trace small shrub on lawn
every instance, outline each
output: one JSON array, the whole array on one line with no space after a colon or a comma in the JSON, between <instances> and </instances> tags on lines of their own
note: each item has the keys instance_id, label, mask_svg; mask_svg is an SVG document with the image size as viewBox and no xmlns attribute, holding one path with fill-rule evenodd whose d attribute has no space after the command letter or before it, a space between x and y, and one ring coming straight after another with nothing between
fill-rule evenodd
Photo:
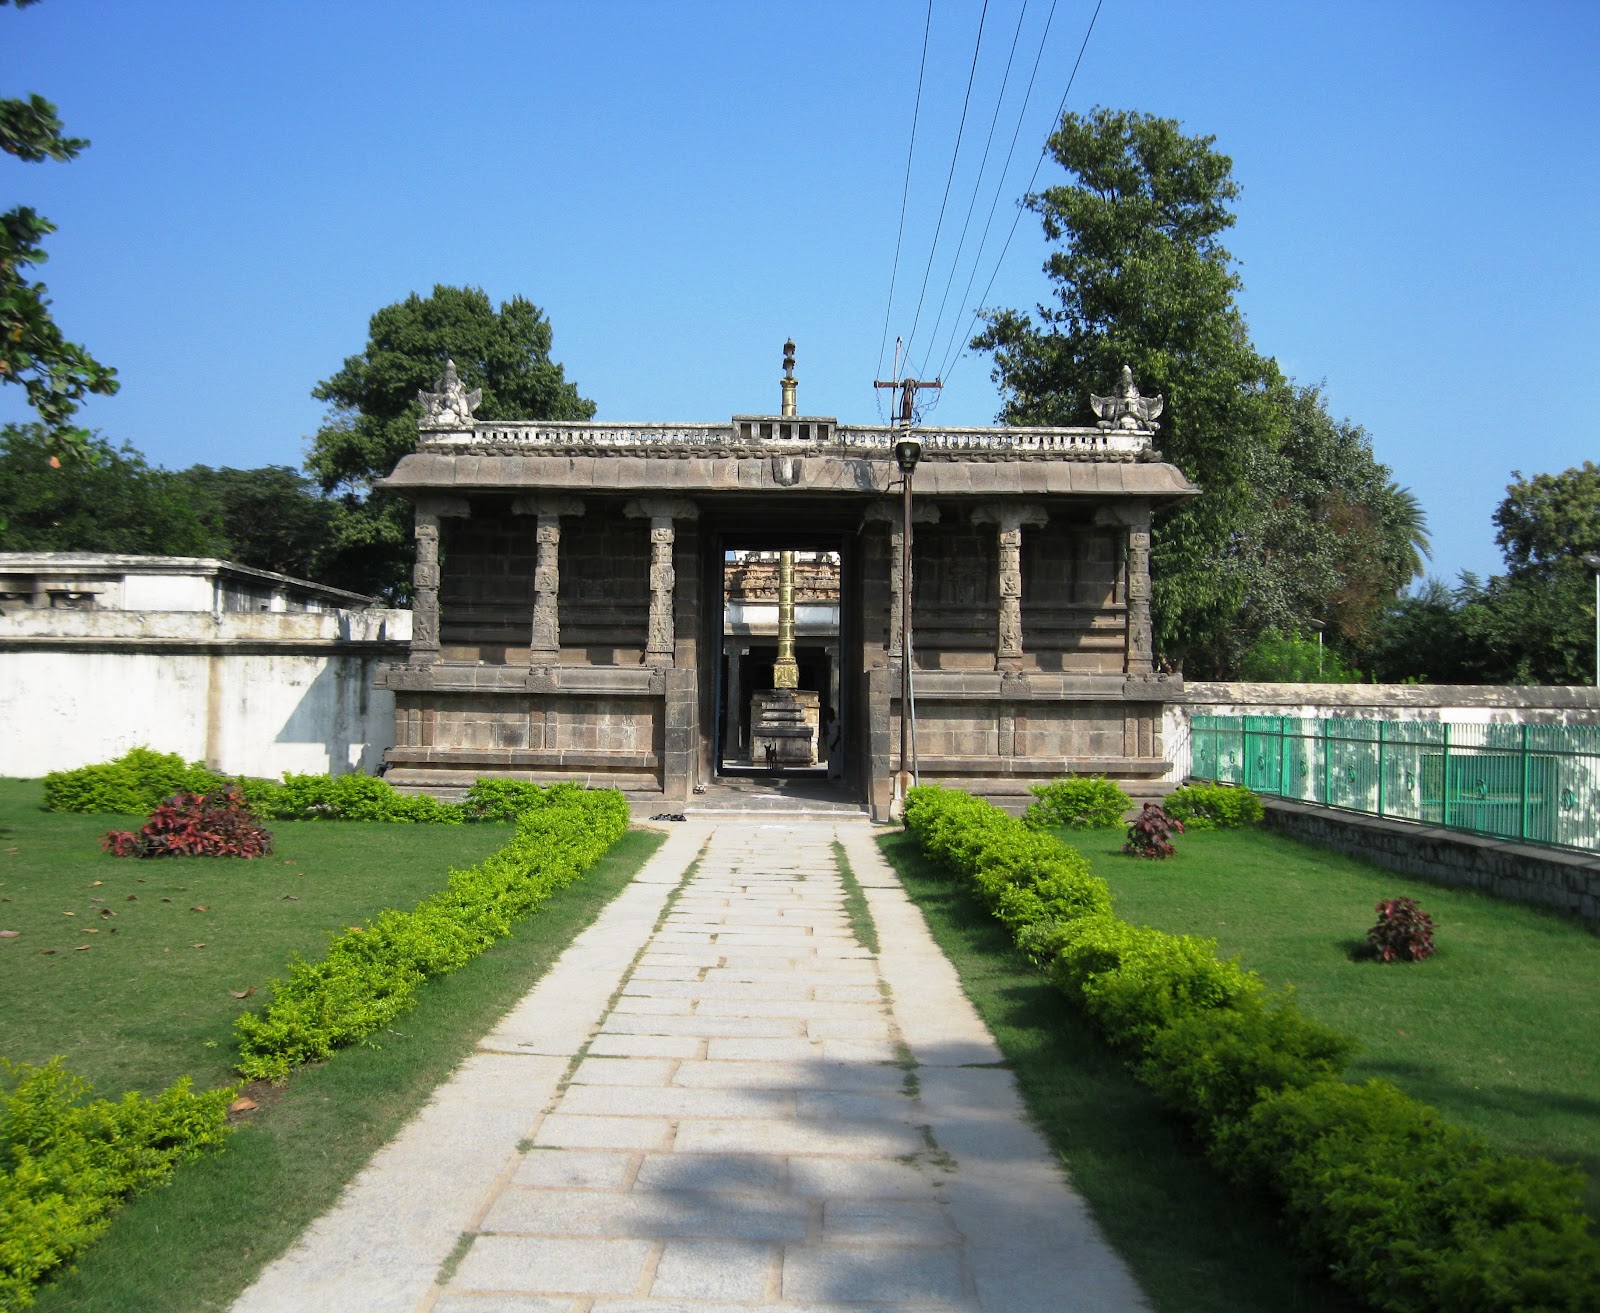
<instances>
[{"instance_id":1,"label":"small shrub on lawn","mask_svg":"<svg viewBox=\"0 0 1600 1313\"><path fill-rule=\"evenodd\" d=\"M138 746L114 761L67 771L50 772L44 779L44 811L80 813L148 814L175 793L208 794L224 788L229 781L198 762L186 763L176 754L163 754Z\"/></svg>"},{"instance_id":2,"label":"small shrub on lawn","mask_svg":"<svg viewBox=\"0 0 1600 1313\"><path fill-rule=\"evenodd\" d=\"M1367 939L1380 961L1421 961L1434 953L1433 924L1430 918L1412 898L1401 897L1379 901L1375 908L1379 918L1377 923L1367 931Z\"/></svg>"},{"instance_id":3,"label":"small shrub on lawn","mask_svg":"<svg viewBox=\"0 0 1600 1313\"><path fill-rule=\"evenodd\" d=\"M628 804L616 790L586 791L574 784L558 784L545 791L543 805L520 814L513 842L475 867L451 872L447 886L409 911L385 910L367 924L333 937L326 956L317 962L291 961L287 979L271 982L272 1000L262 1012L241 1014L236 1023L241 1055L237 1070L248 1078L282 1079L296 1065L328 1057L335 1050L373 1032L410 1007L423 980L459 968L510 932L514 919L534 909L593 865L628 827Z\"/></svg>"},{"instance_id":4,"label":"small shrub on lawn","mask_svg":"<svg viewBox=\"0 0 1600 1313\"><path fill-rule=\"evenodd\" d=\"M228 856L252 858L271 853L272 837L257 821L241 794L230 789L208 794L178 793L157 807L137 835L128 831L109 831L102 840L102 848L116 855L146 858L177 856Z\"/></svg>"},{"instance_id":5,"label":"small shrub on lawn","mask_svg":"<svg viewBox=\"0 0 1600 1313\"><path fill-rule=\"evenodd\" d=\"M32 1303L34 1285L53 1270L71 1261L109 1225L110 1215L124 1198L168 1177L177 1163L227 1138L226 1108L236 1091L224 1089L195 1094L184 1077L154 1100L129 1092L120 1101L92 1100L89 1082L65 1072L58 1059L41 1068L0 1061L0 1309L21 1309Z\"/></svg>"},{"instance_id":6,"label":"small shrub on lawn","mask_svg":"<svg viewBox=\"0 0 1600 1313\"><path fill-rule=\"evenodd\" d=\"M1125 854L1153 860L1161 860L1175 855L1176 849L1169 839L1173 832L1182 833L1185 827L1182 822L1169 817L1157 803L1147 802L1133 822L1129 824L1123 850Z\"/></svg>"},{"instance_id":7,"label":"small shrub on lawn","mask_svg":"<svg viewBox=\"0 0 1600 1313\"><path fill-rule=\"evenodd\" d=\"M1029 806L1024 818L1027 824L1035 827L1056 826L1072 829L1091 829L1112 828L1119 824L1132 805L1132 800L1115 782L1103 776L1073 776L1046 784L1030 786L1030 792L1039 800Z\"/></svg>"},{"instance_id":8,"label":"small shrub on lawn","mask_svg":"<svg viewBox=\"0 0 1600 1313\"><path fill-rule=\"evenodd\" d=\"M1265 817L1265 809L1259 797L1247 788L1214 784L1192 784L1180 787L1166 797L1164 804L1166 814L1193 830L1233 829L1261 823Z\"/></svg>"}]
</instances>

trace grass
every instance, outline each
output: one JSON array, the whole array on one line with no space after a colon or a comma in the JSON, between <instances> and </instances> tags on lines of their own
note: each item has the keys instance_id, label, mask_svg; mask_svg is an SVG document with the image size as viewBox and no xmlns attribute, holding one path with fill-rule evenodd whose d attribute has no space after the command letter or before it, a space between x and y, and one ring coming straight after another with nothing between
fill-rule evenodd
<instances>
[{"instance_id":1,"label":"grass","mask_svg":"<svg viewBox=\"0 0 1600 1313\"><path fill-rule=\"evenodd\" d=\"M1066 1166L1073 1183L1160 1313L1332 1313L1355 1307L1343 1295L1302 1275L1289 1258L1273 1217L1263 1204L1233 1192L1221 1182L1186 1135L1012 944L1003 928L959 883L925 860L913 838L899 833L879 841L1012 1068L1030 1113Z\"/></svg>"},{"instance_id":2,"label":"grass","mask_svg":"<svg viewBox=\"0 0 1600 1313\"><path fill-rule=\"evenodd\" d=\"M1168 931L1213 937L1222 956L1236 955L1273 985L1292 985L1303 1011L1359 1039L1361 1050L1346 1073L1353 1081L1382 1076L1508 1151L1577 1164L1589 1175L1585 1206L1600 1217L1600 1047L1595 1034L1595 999L1600 996L1600 939L1565 917L1396 874L1267 830L1190 832L1175 838L1179 856L1159 863L1120 856L1121 831L1061 833L1112 887L1119 917ZM1365 955L1365 931L1376 921L1375 902L1394 895L1414 897L1435 921L1436 955L1420 963L1381 964Z\"/></svg>"},{"instance_id":3,"label":"grass","mask_svg":"<svg viewBox=\"0 0 1600 1313\"><path fill-rule=\"evenodd\" d=\"M152 1094L186 1073L202 1088L232 1083L234 1017L265 1002L265 981L282 974L292 954L320 957L330 932L367 919L386 906L408 907L443 885L450 866L471 866L510 841L511 825L435 826L274 821L274 853L260 859L198 858L139 860L102 854L98 840L109 828L137 828L145 818L43 813L39 781L0 780L0 928L21 933L0 941L0 1056L38 1064L57 1054L106 1095L134 1089Z\"/></svg>"},{"instance_id":4,"label":"grass","mask_svg":"<svg viewBox=\"0 0 1600 1313\"><path fill-rule=\"evenodd\" d=\"M172 1182L139 1197L117 1214L109 1231L71 1271L40 1288L37 1313L199 1313L225 1309L263 1266L287 1248L306 1225L332 1204L348 1180L424 1104L433 1090L622 888L663 840L660 834L632 830L592 869L467 967L424 984L418 1005L386 1031L324 1063L298 1070L283 1088L251 1090L263 1105L242 1124L224 1151L182 1167ZM452 836L491 851L508 837L505 827L434 827L305 823L310 844L329 842L326 866L313 863L309 849L276 855L300 862L304 877L279 867L299 901L286 902L273 886L259 904L237 903L263 923L274 900L288 917L308 901L321 910L313 926L299 920L308 952L320 951L324 931L369 916L385 903L406 906L442 885L448 864L470 865L483 851L440 848L427 866L418 851ZM7 864L0 896L11 895L18 863L31 851L34 868L79 861L75 850L118 822L110 818L27 814L28 786L0 780L0 860ZM198 998L186 1041L175 1035L137 1042L152 1073L161 1067L154 1054L168 1052L169 1070L220 1071L216 1084L230 1079L232 1007L245 1007L224 990L221 1014L211 1008L218 981L235 981L233 958L221 975L191 977ZM221 875L197 892L199 860L161 863L104 858L64 886L75 895L100 896L120 868L140 867L134 875L191 885L161 915L182 925L188 906L207 905L213 929L197 959L218 942L219 910L236 907ZM162 943L155 934L170 923L152 919L142 931L124 930L118 916L119 935L173 952L147 954L150 975L160 976L184 938ZM71 1052L68 1064L81 1072L132 1070L119 1059L97 1061L91 1046ZM98 978L87 993L47 1005L94 1014L106 1002ZM386 880L362 902L347 887L363 864ZM105 1047L120 1048L121 1004L115 1020L91 1021ZM185 996L162 979L143 995L146 1009L162 998ZM9 1006L0 1051L9 1055L19 1010ZM0 943L0 958L25 945L29 933ZM83 984L79 977L59 975L56 989ZM129 960L122 975L137 988L136 965ZM282 970L281 953L256 979ZM65 836L54 848L42 836L53 831ZM233 863L247 874L267 864ZM0 906L8 927L16 904ZM97 1080L103 1094L125 1087ZM378 849L368 862L362 836ZM275 837L295 828L280 822Z\"/></svg>"},{"instance_id":5,"label":"grass","mask_svg":"<svg viewBox=\"0 0 1600 1313\"><path fill-rule=\"evenodd\" d=\"M843 844L835 839L832 846L837 868L844 891L844 908L852 933L860 945L875 956L879 953L879 940L875 924L871 917L864 891L850 864Z\"/></svg>"}]
</instances>

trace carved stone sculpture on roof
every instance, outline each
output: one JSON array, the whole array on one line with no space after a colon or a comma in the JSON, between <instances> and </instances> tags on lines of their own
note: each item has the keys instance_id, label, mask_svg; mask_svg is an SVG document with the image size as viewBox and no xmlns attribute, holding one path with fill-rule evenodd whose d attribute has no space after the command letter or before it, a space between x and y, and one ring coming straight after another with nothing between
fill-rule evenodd
<instances>
[{"instance_id":1,"label":"carved stone sculpture on roof","mask_svg":"<svg viewBox=\"0 0 1600 1313\"><path fill-rule=\"evenodd\" d=\"M1155 431L1159 426L1155 421L1164 410L1164 396L1144 397L1133 381L1131 367L1124 365L1114 395L1104 397L1091 394L1091 403L1101 428Z\"/></svg>"},{"instance_id":2,"label":"carved stone sculpture on roof","mask_svg":"<svg viewBox=\"0 0 1600 1313\"><path fill-rule=\"evenodd\" d=\"M451 430L470 429L474 422L473 410L481 401L482 389L474 389L469 392L459 377L453 359L448 359L436 392L419 391L418 400L424 410L418 428Z\"/></svg>"}]
</instances>

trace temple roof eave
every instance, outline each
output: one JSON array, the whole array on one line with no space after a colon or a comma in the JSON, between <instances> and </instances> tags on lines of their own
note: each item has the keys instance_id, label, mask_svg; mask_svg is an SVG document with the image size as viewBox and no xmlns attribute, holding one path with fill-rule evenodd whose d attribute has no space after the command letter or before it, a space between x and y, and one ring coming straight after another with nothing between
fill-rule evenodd
<instances>
[{"instance_id":1,"label":"temple roof eave","mask_svg":"<svg viewBox=\"0 0 1600 1313\"><path fill-rule=\"evenodd\" d=\"M610 493L670 492L704 496L758 493L802 497L808 495L881 497L899 488L899 474L891 461L860 456L753 451L736 455L557 454L477 455L421 451L407 455L378 487L402 495L547 491ZM1169 504L1201 493L1174 465L1150 459L1066 459L992 455L987 458L925 459L917 468L914 491L921 496L1028 495L1127 496Z\"/></svg>"}]
</instances>

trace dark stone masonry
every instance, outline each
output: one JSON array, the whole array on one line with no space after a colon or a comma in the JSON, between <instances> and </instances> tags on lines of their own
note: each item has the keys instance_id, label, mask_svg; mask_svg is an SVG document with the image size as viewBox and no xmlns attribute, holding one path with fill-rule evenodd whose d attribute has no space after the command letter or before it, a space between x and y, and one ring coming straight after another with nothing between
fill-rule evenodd
<instances>
[{"instance_id":1,"label":"dark stone masonry","mask_svg":"<svg viewBox=\"0 0 1600 1313\"><path fill-rule=\"evenodd\" d=\"M885 819L899 762L901 479L893 448L902 430L799 415L739 415L724 423L685 425L478 421L453 369L425 402L417 450L403 459L383 486L414 501L418 550L411 655L379 676L396 697L396 732L388 778L399 785L456 789L481 774L614 785L640 797L680 803L721 770L729 709L724 584L731 553L779 551L818 553L838 562L836 665L820 694L840 725L842 784ZM1149 602L1149 536L1152 510L1199 492L1153 448L1154 409L1106 405L1095 428L917 428L923 455L914 475L912 634L917 768L923 781L955 783L1003 802L1021 799L1029 783L1073 771L1100 771L1139 787L1165 774L1161 712L1182 681L1153 671Z\"/></svg>"}]
</instances>

